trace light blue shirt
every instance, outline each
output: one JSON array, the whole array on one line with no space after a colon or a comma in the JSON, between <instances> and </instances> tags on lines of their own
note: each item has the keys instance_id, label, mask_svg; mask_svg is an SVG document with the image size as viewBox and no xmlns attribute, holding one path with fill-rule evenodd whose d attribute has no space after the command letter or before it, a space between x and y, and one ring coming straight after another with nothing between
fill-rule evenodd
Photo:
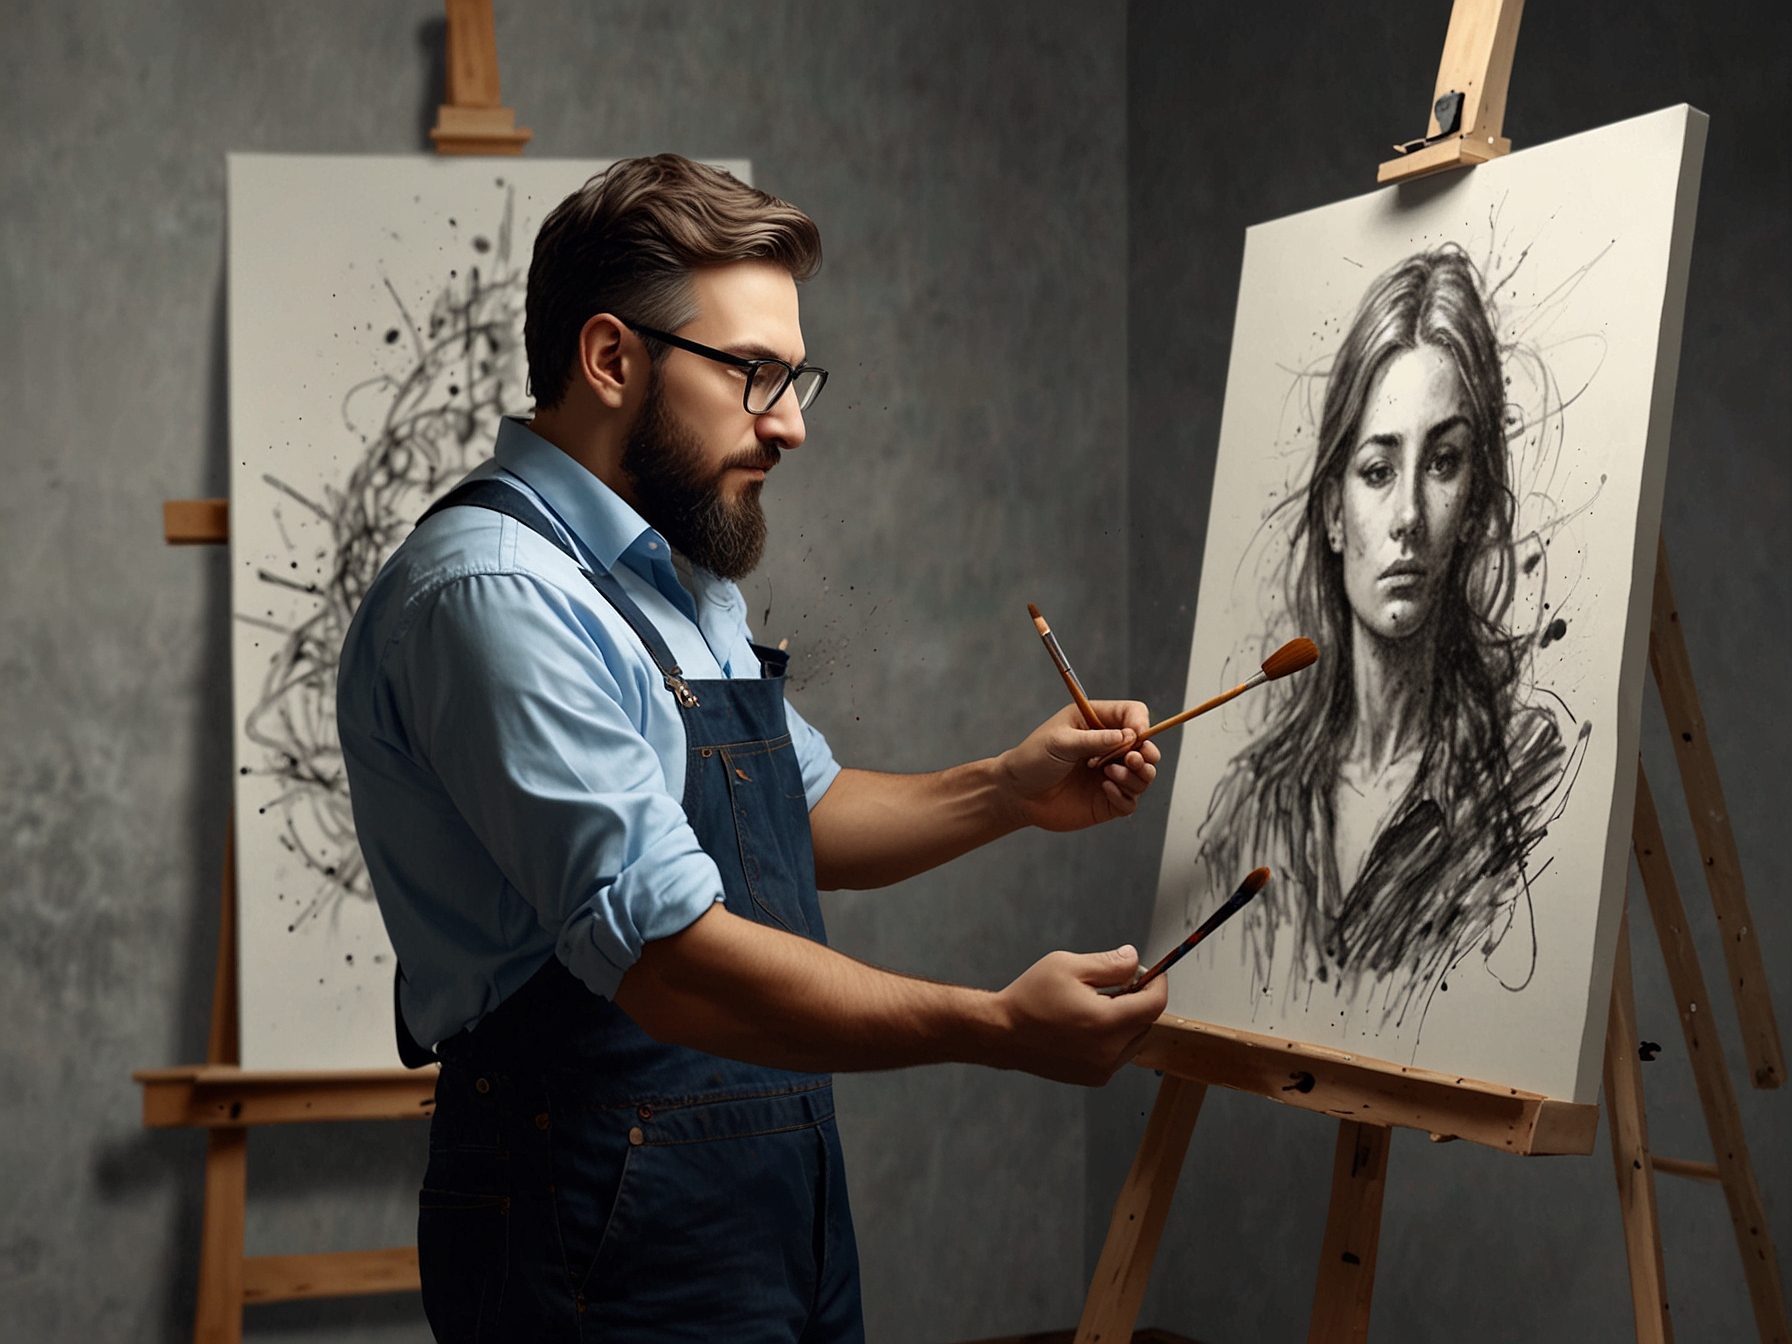
<instances>
[{"instance_id":1,"label":"light blue shirt","mask_svg":"<svg viewBox=\"0 0 1792 1344\"><path fill-rule=\"evenodd\" d=\"M371 585L347 634L339 667L337 714L358 836L381 911L404 970L404 1015L416 1039L431 1044L479 1021L555 955L596 994L610 997L646 942L680 932L723 896L721 877L682 812L687 737L675 702L641 640L564 552L508 516L469 506L436 514L406 538ZM737 586L694 568L691 592L681 584L666 540L600 480L515 418L503 420L492 459L471 473L521 485L589 564L610 570L660 633L689 680L760 676ZM811 809L840 771L823 737L787 706L790 731Z\"/></svg>"}]
</instances>

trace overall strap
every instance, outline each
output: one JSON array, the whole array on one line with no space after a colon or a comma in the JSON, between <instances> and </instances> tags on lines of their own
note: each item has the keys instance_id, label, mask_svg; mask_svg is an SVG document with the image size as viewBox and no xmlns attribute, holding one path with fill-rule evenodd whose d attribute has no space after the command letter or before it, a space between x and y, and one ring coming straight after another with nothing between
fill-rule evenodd
<instances>
[{"instance_id":1,"label":"overall strap","mask_svg":"<svg viewBox=\"0 0 1792 1344\"><path fill-rule=\"evenodd\" d=\"M446 508L465 506L482 508L508 516L544 538L573 560L589 583L605 598L637 635L661 673L666 686L681 707L692 708L699 704L663 637L608 570L588 568L570 544L558 534L542 514L521 491L495 478L487 477L462 483L431 505L418 520L418 525Z\"/></svg>"}]
</instances>

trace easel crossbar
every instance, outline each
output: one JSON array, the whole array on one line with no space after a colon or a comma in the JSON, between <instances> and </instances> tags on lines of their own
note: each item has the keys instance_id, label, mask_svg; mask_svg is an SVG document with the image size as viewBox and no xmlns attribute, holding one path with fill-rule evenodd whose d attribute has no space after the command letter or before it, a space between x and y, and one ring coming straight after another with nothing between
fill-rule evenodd
<instances>
[{"instance_id":1,"label":"easel crossbar","mask_svg":"<svg viewBox=\"0 0 1792 1344\"><path fill-rule=\"evenodd\" d=\"M1343 1051L1166 1015L1155 1024L1135 1062L1172 1076L1250 1093L1348 1121L1423 1130L1440 1139L1459 1138L1523 1155L1584 1154L1593 1151L1599 1109L1508 1087L1369 1058Z\"/></svg>"},{"instance_id":2,"label":"easel crossbar","mask_svg":"<svg viewBox=\"0 0 1792 1344\"><path fill-rule=\"evenodd\" d=\"M242 1297L245 1305L325 1297L337 1297L420 1290L418 1252L415 1245L359 1251L245 1257L242 1270Z\"/></svg>"},{"instance_id":3,"label":"easel crossbar","mask_svg":"<svg viewBox=\"0 0 1792 1344\"><path fill-rule=\"evenodd\" d=\"M253 1072L230 1066L208 1065L135 1071L133 1078L143 1086L143 1124L149 1128L237 1128L276 1124L350 1120L429 1118L433 1113L437 1068L306 1072Z\"/></svg>"}]
</instances>

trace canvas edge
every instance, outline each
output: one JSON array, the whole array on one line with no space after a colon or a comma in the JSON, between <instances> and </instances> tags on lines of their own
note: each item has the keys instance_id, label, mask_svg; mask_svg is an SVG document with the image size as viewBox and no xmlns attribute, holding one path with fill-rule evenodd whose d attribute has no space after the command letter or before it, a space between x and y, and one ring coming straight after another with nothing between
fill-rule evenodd
<instances>
[{"instance_id":1,"label":"canvas edge","mask_svg":"<svg viewBox=\"0 0 1792 1344\"><path fill-rule=\"evenodd\" d=\"M1666 272L1666 285L1658 329L1632 558L1631 589L1620 670L1615 773L1599 910L1594 933L1594 959L1572 1099L1577 1103L1595 1101L1600 1090L1617 941L1627 901L1635 799L1634 771L1640 768L1641 720L1647 668L1651 607L1684 326L1684 316L1709 117L1686 103L1648 116L1677 111L1684 117Z\"/></svg>"},{"instance_id":2,"label":"canvas edge","mask_svg":"<svg viewBox=\"0 0 1792 1344\"><path fill-rule=\"evenodd\" d=\"M1684 110L1707 116L1685 103L1675 103L1562 136L1513 149L1509 154L1483 161L1471 167L1378 185L1357 195L1324 202L1247 226L1247 237L1254 229L1298 219L1309 214L1332 209L1340 205L1388 195L1417 192L1427 194L1443 190L1459 179L1456 174L1495 168L1513 158L1558 149L1587 136L1602 134Z\"/></svg>"},{"instance_id":3,"label":"canvas edge","mask_svg":"<svg viewBox=\"0 0 1792 1344\"><path fill-rule=\"evenodd\" d=\"M1214 442L1216 478L1208 496L1201 567L1195 582L1196 600L1191 615L1187 662L1181 706L1192 705L1214 693L1199 686L1194 644L1201 605L1201 589L1207 583L1213 550L1218 544L1212 522L1220 446L1226 442L1228 417L1237 413L1230 391L1241 370L1244 357L1239 350L1238 336L1245 312L1246 284L1253 247L1258 245L1259 230L1279 222L1279 218L1247 226L1239 259L1232 327L1229 337L1226 381L1222 391L1221 415ZM1167 829L1165 839L1159 846L1159 859L1152 891L1152 915L1147 927L1147 948L1155 942L1153 925L1163 892L1169 846ZM1176 769L1168 774L1165 803L1166 824L1173 815L1187 740L1178 743ZM1163 947L1171 946L1178 938L1172 938Z\"/></svg>"},{"instance_id":4,"label":"canvas edge","mask_svg":"<svg viewBox=\"0 0 1792 1344\"><path fill-rule=\"evenodd\" d=\"M226 171L223 251L225 272L224 359L227 434L225 487L227 500L237 498L240 481L238 446L247 439L238 370L232 355L235 345L243 271L236 252L242 235L234 225L240 212L245 172L252 172L257 161L270 156L252 153L229 152L224 155ZM241 724L236 665L236 579L240 551L236 529L227 530L225 598L227 604L225 641L230 657L229 693L230 699L229 772L229 827L235 832L239 799ZM228 849L230 892L238 907L231 921L237 990L234 1006L238 1062L245 1056L242 1047L249 1020L242 991L245 933L241 916L242 862L240 848L233 840Z\"/></svg>"}]
</instances>

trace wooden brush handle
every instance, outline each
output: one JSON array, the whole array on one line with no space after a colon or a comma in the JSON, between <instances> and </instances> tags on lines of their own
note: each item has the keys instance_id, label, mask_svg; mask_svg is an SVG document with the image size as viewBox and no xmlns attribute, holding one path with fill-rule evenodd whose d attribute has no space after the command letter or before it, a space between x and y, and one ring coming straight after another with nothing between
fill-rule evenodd
<instances>
[{"instance_id":1,"label":"wooden brush handle","mask_svg":"<svg viewBox=\"0 0 1792 1344\"><path fill-rule=\"evenodd\" d=\"M1103 767L1122 760L1126 753L1136 749L1143 742L1220 706L1262 682L1263 677L1257 676L1211 699L1149 727L1138 735L1134 742L1122 751L1112 755L1101 762Z\"/></svg>"},{"instance_id":2,"label":"wooden brush handle","mask_svg":"<svg viewBox=\"0 0 1792 1344\"><path fill-rule=\"evenodd\" d=\"M1178 726L1228 702L1250 688L1252 683L1247 681L1198 705L1149 727L1140 734L1134 745L1149 739L1171 728Z\"/></svg>"}]
</instances>

